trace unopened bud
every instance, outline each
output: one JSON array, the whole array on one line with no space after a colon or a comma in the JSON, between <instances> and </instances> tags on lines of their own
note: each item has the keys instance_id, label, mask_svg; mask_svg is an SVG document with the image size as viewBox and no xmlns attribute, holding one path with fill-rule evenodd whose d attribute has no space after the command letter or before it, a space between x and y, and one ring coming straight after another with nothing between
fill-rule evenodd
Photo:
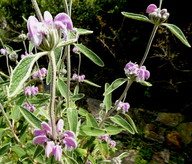
<instances>
[{"instance_id":1,"label":"unopened bud","mask_svg":"<svg viewBox=\"0 0 192 164\"><path fill-rule=\"evenodd\" d=\"M23 34L21 34L17 37L23 41L27 39L27 35Z\"/></svg>"},{"instance_id":2,"label":"unopened bud","mask_svg":"<svg viewBox=\"0 0 192 164\"><path fill-rule=\"evenodd\" d=\"M18 58L18 54L17 53L13 51L13 52L9 54L9 58L10 60L15 62Z\"/></svg>"}]
</instances>

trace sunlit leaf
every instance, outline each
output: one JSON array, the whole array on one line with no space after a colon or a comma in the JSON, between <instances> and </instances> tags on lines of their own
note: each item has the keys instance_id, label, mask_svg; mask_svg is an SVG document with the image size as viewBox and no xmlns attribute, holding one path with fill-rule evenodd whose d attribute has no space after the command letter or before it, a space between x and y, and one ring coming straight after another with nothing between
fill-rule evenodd
<instances>
[{"instance_id":1,"label":"sunlit leaf","mask_svg":"<svg viewBox=\"0 0 192 164\"><path fill-rule=\"evenodd\" d=\"M104 102L103 100L104 103L104 107L107 109L105 110L110 110L112 105L112 94L110 93L104 96ZM105 85L105 92L109 87L110 85L107 83Z\"/></svg>"},{"instance_id":2,"label":"sunlit leaf","mask_svg":"<svg viewBox=\"0 0 192 164\"><path fill-rule=\"evenodd\" d=\"M47 52L41 52L34 55L31 55L24 58L20 61L13 71L11 75L9 88L8 97L12 97L19 93L21 89L22 88L25 81L30 77L31 73L31 71L35 62L42 56L47 54Z\"/></svg>"},{"instance_id":3,"label":"sunlit leaf","mask_svg":"<svg viewBox=\"0 0 192 164\"><path fill-rule=\"evenodd\" d=\"M120 78L118 79L117 79L114 81L112 83L106 90L104 94L104 96L108 95L109 94L119 87L124 84L127 80L126 78Z\"/></svg>"},{"instance_id":4,"label":"sunlit leaf","mask_svg":"<svg viewBox=\"0 0 192 164\"><path fill-rule=\"evenodd\" d=\"M133 134L135 134L135 132L132 127L125 119L118 115L114 115L116 116L110 117L111 121L112 121L118 125L122 127L130 133Z\"/></svg>"},{"instance_id":5,"label":"sunlit leaf","mask_svg":"<svg viewBox=\"0 0 192 164\"><path fill-rule=\"evenodd\" d=\"M94 127L86 126L88 125L84 125L80 127L80 134L90 136L100 136L106 134L105 130Z\"/></svg>"},{"instance_id":6,"label":"sunlit leaf","mask_svg":"<svg viewBox=\"0 0 192 164\"><path fill-rule=\"evenodd\" d=\"M42 121L34 115L34 114L22 107L18 108L20 109L20 111L24 117L28 122L30 124L35 128L41 129L41 123Z\"/></svg>"},{"instance_id":7,"label":"sunlit leaf","mask_svg":"<svg viewBox=\"0 0 192 164\"><path fill-rule=\"evenodd\" d=\"M187 40L184 34L179 27L175 26L177 25L166 23L161 24L165 26L180 40L180 41L188 47L192 47L191 46Z\"/></svg>"},{"instance_id":8,"label":"sunlit leaf","mask_svg":"<svg viewBox=\"0 0 192 164\"><path fill-rule=\"evenodd\" d=\"M124 114L126 117L128 121L134 130L136 134L137 132L138 134L137 128L134 122L131 117L127 114Z\"/></svg>"},{"instance_id":9,"label":"sunlit leaf","mask_svg":"<svg viewBox=\"0 0 192 164\"><path fill-rule=\"evenodd\" d=\"M143 16L145 15L138 14L127 12L121 12L122 14L123 15L128 18L141 21L149 22L151 21L147 18L149 17Z\"/></svg>"},{"instance_id":10,"label":"sunlit leaf","mask_svg":"<svg viewBox=\"0 0 192 164\"><path fill-rule=\"evenodd\" d=\"M99 127L97 122L93 115L89 113L87 113L86 116L86 124L91 127L97 127L98 128Z\"/></svg>"},{"instance_id":11,"label":"sunlit leaf","mask_svg":"<svg viewBox=\"0 0 192 164\"><path fill-rule=\"evenodd\" d=\"M92 34L94 32L92 31L80 28L77 28L77 32L79 35L83 35Z\"/></svg>"},{"instance_id":12,"label":"sunlit leaf","mask_svg":"<svg viewBox=\"0 0 192 164\"><path fill-rule=\"evenodd\" d=\"M93 62L97 65L101 67L105 66L104 65L103 61L91 50L89 49L85 46L81 44L74 44L75 48L76 46L78 50L87 57Z\"/></svg>"},{"instance_id":13,"label":"sunlit leaf","mask_svg":"<svg viewBox=\"0 0 192 164\"><path fill-rule=\"evenodd\" d=\"M76 114L78 114L76 109L74 108L68 108L67 111L67 115L69 127L71 131L73 131L76 135L78 123L78 115Z\"/></svg>"}]
</instances>

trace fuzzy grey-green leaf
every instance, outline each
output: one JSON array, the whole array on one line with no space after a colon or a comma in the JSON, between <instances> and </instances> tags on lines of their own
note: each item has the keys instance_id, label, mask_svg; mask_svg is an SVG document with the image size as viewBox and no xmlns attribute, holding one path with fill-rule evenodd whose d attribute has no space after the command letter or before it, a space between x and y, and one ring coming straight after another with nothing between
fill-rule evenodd
<instances>
[{"instance_id":1,"label":"fuzzy grey-green leaf","mask_svg":"<svg viewBox=\"0 0 192 164\"><path fill-rule=\"evenodd\" d=\"M78 50L92 61L96 64L101 67L105 66L104 65L103 61L92 51L85 46L81 44L74 44L74 46L76 46Z\"/></svg>"},{"instance_id":2,"label":"fuzzy grey-green leaf","mask_svg":"<svg viewBox=\"0 0 192 164\"><path fill-rule=\"evenodd\" d=\"M145 15L138 14L127 12L121 12L122 14L123 15L128 18L129 18L141 21L149 22L151 21L147 18L149 17L143 16Z\"/></svg>"},{"instance_id":3,"label":"fuzzy grey-green leaf","mask_svg":"<svg viewBox=\"0 0 192 164\"><path fill-rule=\"evenodd\" d=\"M24 83L29 77L31 73L32 68L35 62L41 57L47 54L47 52L41 52L34 55L31 55L24 58L20 61L13 71L11 75L9 88L8 97L13 97L20 92L20 90L22 87Z\"/></svg>"},{"instance_id":4,"label":"fuzzy grey-green leaf","mask_svg":"<svg viewBox=\"0 0 192 164\"><path fill-rule=\"evenodd\" d=\"M180 40L180 41L188 47L192 47L191 46L187 40L184 34L179 27L175 26L177 25L166 23L161 24L165 26Z\"/></svg>"}]
</instances>

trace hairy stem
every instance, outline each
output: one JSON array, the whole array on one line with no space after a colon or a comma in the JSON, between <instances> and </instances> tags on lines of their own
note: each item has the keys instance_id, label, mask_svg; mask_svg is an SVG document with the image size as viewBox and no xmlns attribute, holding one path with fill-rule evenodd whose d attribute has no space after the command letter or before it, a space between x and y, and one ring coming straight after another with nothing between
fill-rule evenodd
<instances>
[{"instance_id":1,"label":"hairy stem","mask_svg":"<svg viewBox=\"0 0 192 164\"><path fill-rule=\"evenodd\" d=\"M21 146L22 147L24 148L25 147L21 142L17 136L14 131L14 128L11 124L11 123L8 118L3 107L1 103L0 102L0 107L2 111L2 113L4 116L12 132L15 139Z\"/></svg>"},{"instance_id":2,"label":"hairy stem","mask_svg":"<svg viewBox=\"0 0 192 164\"><path fill-rule=\"evenodd\" d=\"M158 25L154 25L154 27L150 36L146 49L143 57L141 61L139 66L141 67L144 63L148 55L149 51L151 47L151 45L155 35L158 28Z\"/></svg>"},{"instance_id":3,"label":"hairy stem","mask_svg":"<svg viewBox=\"0 0 192 164\"><path fill-rule=\"evenodd\" d=\"M67 0L63 0L64 8L65 11L68 15L69 11L68 4L67 5Z\"/></svg>"},{"instance_id":4,"label":"hairy stem","mask_svg":"<svg viewBox=\"0 0 192 164\"><path fill-rule=\"evenodd\" d=\"M70 51L70 46L68 46L66 47L67 51L67 101L66 99L67 105L67 109L70 108L70 83L71 79L70 81L71 77L71 66Z\"/></svg>"},{"instance_id":5,"label":"hairy stem","mask_svg":"<svg viewBox=\"0 0 192 164\"><path fill-rule=\"evenodd\" d=\"M52 72L51 77L52 75L51 80L50 94L50 98L49 113L51 122L52 130L52 135L54 141L57 137L56 128L55 123L56 125L55 116L55 96L56 88L55 90L56 86L56 64L54 51L51 51L49 55L49 60L51 64Z\"/></svg>"},{"instance_id":6,"label":"hairy stem","mask_svg":"<svg viewBox=\"0 0 192 164\"><path fill-rule=\"evenodd\" d=\"M36 13L39 20L39 21L43 22L43 18L40 10L36 0L31 0L31 1Z\"/></svg>"}]
</instances>

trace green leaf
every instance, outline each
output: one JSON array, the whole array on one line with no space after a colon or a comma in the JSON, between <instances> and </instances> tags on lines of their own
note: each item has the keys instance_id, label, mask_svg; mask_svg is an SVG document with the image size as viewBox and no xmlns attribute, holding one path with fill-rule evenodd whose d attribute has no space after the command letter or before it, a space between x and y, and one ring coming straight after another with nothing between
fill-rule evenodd
<instances>
[{"instance_id":1,"label":"green leaf","mask_svg":"<svg viewBox=\"0 0 192 164\"><path fill-rule=\"evenodd\" d=\"M107 157L109 152L109 148L107 147L109 147L107 143L106 142L104 143L99 143L98 147L101 153L104 157Z\"/></svg>"},{"instance_id":2,"label":"green leaf","mask_svg":"<svg viewBox=\"0 0 192 164\"><path fill-rule=\"evenodd\" d=\"M67 99L67 86L65 82L64 82L60 79L58 79L57 82L57 86L62 96L66 99Z\"/></svg>"},{"instance_id":3,"label":"green leaf","mask_svg":"<svg viewBox=\"0 0 192 164\"><path fill-rule=\"evenodd\" d=\"M36 158L44 152L44 148L42 146L38 145L37 146L34 153L33 158L35 159Z\"/></svg>"},{"instance_id":4,"label":"green leaf","mask_svg":"<svg viewBox=\"0 0 192 164\"><path fill-rule=\"evenodd\" d=\"M165 26L181 41L181 42L188 47L192 47L191 46L187 40L184 34L181 30L180 28L173 24L165 23L161 24Z\"/></svg>"},{"instance_id":5,"label":"green leaf","mask_svg":"<svg viewBox=\"0 0 192 164\"><path fill-rule=\"evenodd\" d=\"M15 105L13 108L13 109L9 118L15 120L15 121L19 119L20 117L20 115L19 106Z\"/></svg>"},{"instance_id":6,"label":"green leaf","mask_svg":"<svg viewBox=\"0 0 192 164\"><path fill-rule=\"evenodd\" d=\"M76 109L74 108L68 108L67 110L67 114L68 122L70 130L74 132L76 134L77 133L78 119L78 114Z\"/></svg>"},{"instance_id":7,"label":"green leaf","mask_svg":"<svg viewBox=\"0 0 192 164\"><path fill-rule=\"evenodd\" d=\"M87 126L93 127L97 127L98 128L99 127L97 122L92 114L88 113L86 115L86 122Z\"/></svg>"},{"instance_id":8,"label":"green leaf","mask_svg":"<svg viewBox=\"0 0 192 164\"><path fill-rule=\"evenodd\" d=\"M109 94L119 87L124 84L127 80L126 78L120 78L118 79L117 79L114 81L112 83L106 90L104 93L104 97L105 96Z\"/></svg>"},{"instance_id":9,"label":"green leaf","mask_svg":"<svg viewBox=\"0 0 192 164\"><path fill-rule=\"evenodd\" d=\"M122 14L123 15L128 18L137 20L142 21L149 22L151 21L147 18L149 17L143 16L145 15L138 14L127 12L121 12Z\"/></svg>"},{"instance_id":10,"label":"green leaf","mask_svg":"<svg viewBox=\"0 0 192 164\"><path fill-rule=\"evenodd\" d=\"M109 125L110 126L106 126L105 128L107 132L107 134L111 135L115 135L118 134L123 130L125 129L119 126Z\"/></svg>"},{"instance_id":11,"label":"green leaf","mask_svg":"<svg viewBox=\"0 0 192 164\"><path fill-rule=\"evenodd\" d=\"M81 99L86 95L82 93L78 93L80 94L73 95L71 98L71 100L76 101Z\"/></svg>"},{"instance_id":12,"label":"green leaf","mask_svg":"<svg viewBox=\"0 0 192 164\"><path fill-rule=\"evenodd\" d=\"M133 134L135 134L135 132L130 124L124 119L120 116L118 115L113 116L115 117L110 117L111 121L112 121L118 125L122 127L130 133Z\"/></svg>"},{"instance_id":13,"label":"green leaf","mask_svg":"<svg viewBox=\"0 0 192 164\"><path fill-rule=\"evenodd\" d=\"M90 81L85 79L86 80L82 81L90 85L97 87L101 87L101 86L94 83Z\"/></svg>"},{"instance_id":14,"label":"green leaf","mask_svg":"<svg viewBox=\"0 0 192 164\"><path fill-rule=\"evenodd\" d=\"M89 112L88 111L82 108L79 108L78 113L78 114L82 116L87 116L85 115Z\"/></svg>"},{"instance_id":15,"label":"green leaf","mask_svg":"<svg viewBox=\"0 0 192 164\"><path fill-rule=\"evenodd\" d=\"M87 57L93 62L97 65L101 67L105 66L104 65L103 61L92 51L85 46L81 44L74 44L75 48L76 46L78 50Z\"/></svg>"},{"instance_id":16,"label":"green leaf","mask_svg":"<svg viewBox=\"0 0 192 164\"><path fill-rule=\"evenodd\" d=\"M25 81L30 77L32 68L35 62L42 56L47 54L47 52L41 52L34 55L31 55L24 58L20 61L13 71L11 75L9 88L8 97L12 97L19 93L20 89L22 88Z\"/></svg>"},{"instance_id":17,"label":"green leaf","mask_svg":"<svg viewBox=\"0 0 192 164\"><path fill-rule=\"evenodd\" d=\"M87 149L86 149L79 148L75 149L75 151L78 155L80 157L86 157L87 153Z\"/></svg>"},{"instance_id":18,"label":"green leaf","mask_svg":"<svg viewBox=\"0 0 192 164\"><path fill-rule=\"evenodd\" d=\"M34 115L34 114L22 107L18 108L20 109L20 111L24 117L28 122L29 123L35 128L41 129L41 123L42 121Z\"/></svg>"},{"instance_id":19,"label":"green leaf","mask_svg":"<svg viewBox=\"0 0 192 164\"><path fill-rule=\"evenodd\" d=\"M46 85L49 85L51 81L52 68L50 63L49 61L48 68L46 78Z\"/></svg>"},{"instance_id":20,"label":"green leaf","mask_svg":"<svg viewBox=\"0 0 192 164\"><path fill-rule=\"evenodd\" d=\"M104 102L103 100L104 103L104 107L107 109L105 110L110 110L112 105L112 94L110 93L104 96ZM105 85L105 91L109 88L109 84L107 82Z\"/></svg>"},{"instance_id":21,"label":"green leaf","mask_svg":"<svg viewBox=\"0 0 192 164\"><path fill-rule=\"evenodd\" d=\"M128 121L134 130L136 134L137 132L138 134L137 128L134 122L130 116L126 114L124 114L126 117Z\"/></svg>"},{"instance_id":22,"label":"green leaf","mask_svg":"<svg viewBox=\"0 0 192 164\"><path fill-rule=\"evenodd\" d=\"M90 136L100 136L106 134L105 130L94 127L86 126L88 125L84 125L80 127L80 134Z\"/></svg>"},{"instance_id":23,"label":"green leaf","mask_svg":"<svg viewBox=\"0 0 192 164\"><path fill-rule=\"evenodd\" d=\"M20 158L26 155L26 151L18 145L16 146L11 147L11 150L15 152L18 156Z\"/></svg>"},{"instance_id":24,"label":"green leaf","mask_svg":"<svg viewBox=\"0 0 192 164\"><path fill-rule=\"evenodd\" d=\"M68 39L66 42L64 39L60 41L61 42L57 45L57 49L59 47L62 47L73 44L73 43L77 42L77 34L76 36L73 32L69 31L68 34Z\"/></svg>"},{"instance_id":25,"label":"green leaf","mask_svg":"<svg viewBox=\"0 0 192 164\"><path fill-rule=\"evenodd\" d=\"M94 32L92 31L80 28L77 28L77 31L78 35L83 35L92 34Z\"/></svg>"},{"instance_id":26,"label":"green leaf","mask_svg":"<svg viewBox=\"0 0 192 164\"><path fill-rule=\"evenodd\" d=\"M2 155L7 154L10 148L10 143L8 143L6 144L0 148L0 155Z\"/></svg>"},{"instance_id":27,"label":"green leaf","mask_svg":"<svg viewBox=\"0 0 192 164\"><path fill-rule=\"evenodd\" d=\"M129 156L129 153L128 152L124 152L122 153L118 156L121 160L122 159L125 157Z\"/></svg>"},{"instance_id":28,"label":"green leaf","mask_svg":"<svg viewBox=\"0 0 192 164\"><path fill-rule=\"evenodd\" d=\"M151 87L153 85L149 82L145 81L142 81L138 83L142 84L140 85Z\"/></svg>"}]
</instances>

